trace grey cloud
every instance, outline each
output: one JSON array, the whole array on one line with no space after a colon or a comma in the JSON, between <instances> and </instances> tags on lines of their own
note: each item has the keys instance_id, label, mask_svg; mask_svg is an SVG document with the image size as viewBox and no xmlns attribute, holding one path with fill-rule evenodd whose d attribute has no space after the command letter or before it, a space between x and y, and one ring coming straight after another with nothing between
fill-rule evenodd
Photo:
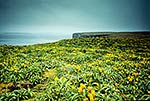
<instances>
[{"instance_id":1,"label":"grey cloud","mask_svg":"<svg viewBox=\"0 0 150 101\"><path fill-rule=\"evenodd\" d=\"M150 15L149 0L1 0L0 3L0 30L16 30L20 31L22 30L35 31L33 30L42 31L59 31L64 31L68 30L73 31L92 31L113 30L117 31L124 30L150 30L150 20L149 22Z\"/></svg>"}]
</instances>

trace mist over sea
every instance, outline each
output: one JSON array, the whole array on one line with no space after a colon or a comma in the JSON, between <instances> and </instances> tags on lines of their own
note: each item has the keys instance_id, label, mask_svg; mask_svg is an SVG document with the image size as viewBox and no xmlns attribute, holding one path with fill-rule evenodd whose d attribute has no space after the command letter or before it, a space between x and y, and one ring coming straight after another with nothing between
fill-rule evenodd
<instances>
[{"instance_id":1,"label":"mist over sea","mask_svg":"<svg viewBox=\"0 0 150 101\"><path fill-rule=\"evenodd\" d=\"M71 35L66 34L54 33L25 33L11 32L7 33L9 32L5 33L0 33L0 45L28 45L39 44L43 43L54 42L60 40L67 39L71 38Z\"/></svg>"}]
</instances>

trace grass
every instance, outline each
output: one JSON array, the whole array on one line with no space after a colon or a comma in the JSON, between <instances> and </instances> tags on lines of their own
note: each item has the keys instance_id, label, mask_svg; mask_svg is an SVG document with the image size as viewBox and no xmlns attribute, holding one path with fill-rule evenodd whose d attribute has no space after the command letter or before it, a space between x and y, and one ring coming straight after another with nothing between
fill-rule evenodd
<instances>
[{"instance_id":1,"label":"grass","mask_svg":"<svg viewBox=\"0 0 150 101\"><path fill-rule=\"evenodd\" d=\"M0 46L0 100L26 100L31 101L38 100L36 101L54 100L65 101L63 100L84 101L97 101L101 99L106 100L150 100L150 38L90 38L84 39L73 39L63 40L53 43L41 44L25 46Z\"/></svg>"}]
</instances>

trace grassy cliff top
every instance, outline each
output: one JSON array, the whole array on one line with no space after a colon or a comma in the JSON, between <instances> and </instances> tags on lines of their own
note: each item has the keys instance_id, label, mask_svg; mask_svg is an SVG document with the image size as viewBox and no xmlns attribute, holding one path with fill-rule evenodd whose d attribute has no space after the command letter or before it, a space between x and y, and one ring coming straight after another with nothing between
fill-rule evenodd
<instances>
[{"instance_id":1,"label":"grassy cliff top","mask_svg":"<svg viewBox=\"0 0 150 101\"><path fill-rule=\"evenodd\" d=\"M148 31L143 32L145 31L141 32L143 31L139 32L141 31L137 32L85 32L77 33L73 33L73 38L75 38L77 36L79 38L91 36L98 36L98 35L102 37L103 35L107 35L107 37L112 38L148 38L149 37L150 39L150 32Z\"/></svg>"},{"instance_id":2,"label":"grassy cliff top","mask_svg":"<svg viewBox=\"0 0 150 101\"><path fill-rule=\"evenodd\" d=\"M37 100L43 101L46 100L58 100L62 101L67 100L75 100L82 101L82 100L89 101L87 100L93 101L93 100L97 101L101 99L106 100L150 100L150 89L149 84L150 78L149 74L150 68L150 38L86 38L80 39L74 39L62 40L57 42L44 44L31 45L27 46L0 46L0 100Z\"/></svg>"}]
</instances>

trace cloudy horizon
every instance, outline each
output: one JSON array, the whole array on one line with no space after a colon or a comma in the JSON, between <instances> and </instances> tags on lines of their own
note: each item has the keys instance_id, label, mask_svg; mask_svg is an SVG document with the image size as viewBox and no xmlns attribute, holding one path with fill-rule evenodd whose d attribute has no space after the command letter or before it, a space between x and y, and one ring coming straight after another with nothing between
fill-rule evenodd
<instances>
[{"instance_id":1,"label":"cloudy horizon","mask_svg":"<svg viewBox=\"0 0 150 101\"><path fill-rule=\"evenodd\" d=\"M148 0L1 0L0 3L0 31L3 32L7 32L11 31L16 32L49 32L66 33L94 31L150 31L150 1Z\"/></svg>"}]
</instances>

